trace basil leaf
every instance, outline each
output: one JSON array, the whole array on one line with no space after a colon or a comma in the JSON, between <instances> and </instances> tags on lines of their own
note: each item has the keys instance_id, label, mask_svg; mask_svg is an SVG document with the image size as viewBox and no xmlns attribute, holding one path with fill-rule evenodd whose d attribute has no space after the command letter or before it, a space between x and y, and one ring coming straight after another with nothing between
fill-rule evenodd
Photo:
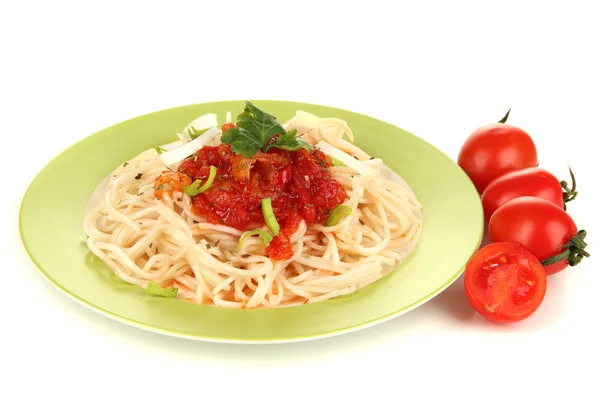
<instances>
[{"instance_id":1,"label":"basil leaf","mask_svg":"<svg viewBox=\"0 0 600 400\"><path fill-rule=\"evenodd\" d=\"M152 281L150 281L147 288L147 292L150 294L169 298L175 298L179 289L177 287L163 288L159 286Z\"/></svg>"},{"instance_id":2,"label":"basil leaf","mask_svg":"<svg viewBox=\"0 0 600 400\"><path fill-rule=\"evenodd\" d=\"M244 112L237 117L236 127L229 129L222 134L222 142L230 145L233 152L247 158L252 157L257 151L265 146L269 140L278 134L286 134L285 130L274 117L255 106L250 102L246 102Z\"/></svg>"},{"instance_id":3,"label":"basil leaf","mask_svg":"<svg viewBox=\"0 0 600 400\"><path fill-rule=\"evenodd\" d=\"M295 129L278 136L271 144L267 146L267 151L271 148L277 148L290 151L294 151L303 148L310 150L312 147L309 143L300 138L296 136L298 131Z\"/></svg>"}]
</instances>

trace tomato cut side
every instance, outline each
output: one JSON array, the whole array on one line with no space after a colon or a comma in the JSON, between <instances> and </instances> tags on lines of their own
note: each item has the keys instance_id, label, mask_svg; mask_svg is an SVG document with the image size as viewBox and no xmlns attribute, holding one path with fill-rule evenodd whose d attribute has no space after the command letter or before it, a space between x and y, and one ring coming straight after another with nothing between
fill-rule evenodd
<instances>
[{"instance_id":1,"label":"tomato cut side","mask_svg":"<svg viewBox=\"0 0 600 400\"><path fill-rule=\"evenodd\" d=\"M541 304L546 292L546 274L539 260L528 251L516 243L498 242L486 246L479 250L468 263L464 277L464 283L467 299L476 311L490 321L501 323L515 322L525 319L534 313Z\"/></svg>"}]
</instances>

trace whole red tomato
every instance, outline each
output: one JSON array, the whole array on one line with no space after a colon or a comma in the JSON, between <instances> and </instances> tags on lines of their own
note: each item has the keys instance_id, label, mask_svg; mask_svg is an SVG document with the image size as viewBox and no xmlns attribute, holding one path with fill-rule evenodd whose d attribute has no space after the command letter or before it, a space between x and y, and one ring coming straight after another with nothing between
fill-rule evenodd
<instances>
[{"instance_id":1,"label":"whole red tomato","mask_svg":"<svg viewBox=\"0 0 600 400\"><path fill-rule=\"evenodd\" d=\"M492 243L479 250L471 259L466 268L464 276L464 285L467 299L475 310L490 321L502 323L519 321L525 319L535 312L541 303L545 295L547 283L544 269L537 258L521 246L515 243Z\"/></svg>"},{"instance_id":2,"label":"whole red tomato","mask_svg":"<svg viewBox=\"0 0 600 400\"><path fill-rule=\"evenodd\" d=\"M489 235L492 242L507 242L518 243L540 260L548 276L565 269L567 265L575 266L585 257L589 257L589 253L584 250L587 245L584 240L586 235L584 230L578 231L575 223L566 211L552 202L538 197L526 196L510 200L498 208L491 217L489 223Z\"/></svg>"},{"instance_id":3,"label":"whole red tomato","mask_svg":"<svg viewBox=\"0 0 600 400\"><path fill-rule=\"evenodd\" d=\"M474 131L467 139L460 150L458 158L458 164L467 174L480 194L492 180L508 172L530 167L534 167L538 164L536 147L531 137L522 129L505 123L509 113L499 122L483 126Z\"/></svg>"},{"instance_id":4,"label":"whole red tomato","mask_svg":"<svg viewBox=\"0 0 600 400\"><path fill-rule=\"evenodd\" d=\"M499 177L490 182L484 191L481 198L483 205L486 221L502 205L508 201L517 197L530 196L542 198L550 201L560 207L564 207L563 187L556 177L546 170L538 167L533 167L510 172Z\"/></svg>"}]
</instances>

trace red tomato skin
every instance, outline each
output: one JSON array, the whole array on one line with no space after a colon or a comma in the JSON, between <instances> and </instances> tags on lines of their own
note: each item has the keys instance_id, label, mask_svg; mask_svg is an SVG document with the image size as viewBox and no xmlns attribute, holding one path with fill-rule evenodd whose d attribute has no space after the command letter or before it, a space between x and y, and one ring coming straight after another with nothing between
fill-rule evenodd
<instances>
[{"instance_id":1,"label":"red tomato skin","mask_svg":"<svg viewBox=\"0 0 600 400\"><path fill-rule=\"evenodd\" d=\"M464 286L467 299L473 308L481 315L491 322L500 323L508 323L521 321L532 315L539 307L545 296L547 284L546 275L542 266L535 256L516 243L500 242L490 244L480 249L470 260L465 270L464 279ZM493 264L500 256L513 257L516 262L511 265L515 273L504 274L500 270L495 278L489 273L487 279L482 279L481 275L487 264ZM516 279L511 282L511 278L515 276L520 277L519 270L525 270L525 274L534 285L525 287L529 289L526 297L522 297L520 306L514 303L515 292L523 288L523 284ZM509 295L505 295L505 302L494 307L490 303L495 289L498 294L506 287L512 288L514 292ZM490 282L497 282L497 288L482 286Z\"/></svg>"},{"instance_id":2,"label":"red tomato skin","mask_svg":"<svg viewBox=\"0 0 600 400\"><path fill-rule=\"evenodd\" d=\"M521 128L501 123L495 123L482 126L473 132L467 139L460 150L458 158L458 164L470 178L480 194L492 180L508 172L530 167L534 167L538 164L536 147L531 137Z\"/></svg>"},{"instance_id":3,"label":"red tomato skin","mask_svg":"<svg viewBox=\"0 0 600 400\"><path fill-rule=\"evenodd\" d=\"M559 207L563 208L563 190L557 178L548 171L537 167L533 167L510 172L495 179L487 186L482 195L482 201L486 220L489 220L492 214L501 206L508 201L518 197L529 196L538 197L550 201Z\"/></svg>"},{"instance_id":4,"label":"red tomato skin","mask_svg":"<svg viewBox=\"0 0 600 400\"><path fill-rule=\"evenodd\" d=\"M223 125L221 129L222 129L222 132L226 132L229 129L235 128L235 124L233 123L227 123Z\"/></svg>"},{"instance_id":5,"label":"red tomato skin","mask_svg":"<svg viewBox=\"0 0 600 400\"><path fill-rule=\"evenodd\" d=\"M489 234L491 242L509 242L518 243L533 254L540 262L561 252L561 247L577 234L577 226L569 215L562 208L547 200L530 196L526 196L513 199L500 206L491 217L489 223ZM547 275L552 275L566 268L568 264L567 259L544 267Z\"/></svg>"}]
</instances>

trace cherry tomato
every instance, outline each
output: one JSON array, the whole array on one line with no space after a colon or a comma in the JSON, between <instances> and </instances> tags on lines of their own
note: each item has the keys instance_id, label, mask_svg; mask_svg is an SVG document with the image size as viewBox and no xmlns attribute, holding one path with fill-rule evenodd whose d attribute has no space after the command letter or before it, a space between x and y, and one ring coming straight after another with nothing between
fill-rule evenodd
<instances>
[{"instance_id":1,"label":"cherry tomato","mask_svg":"<svg viewBox=\"0 0 600 400\"><path fill-rule=\"evenodd\" d=\"M537 258L521 246L515 243L504 243L500 242L490 244L479 250L470 260L465 270L464 281L465 290L467 299L475 310L487 319L494 322L503 323L520 321L532 315L538 308L542 302L546 292L546 277L544 269Z\"/></svg>"},{"instance_id":2,"label":"cherry tomato","mask_svg":"<svg viewBox=\"0 0 600 400\"><path fill-rule=\"evenodd\" d=\"M227 123L222 126L222 131L223 133L227 131L229 129L235 128L235 124L233 123Z\"/></svg>"},{"instance_id":3,"label":"cherry tomato","mask_svg":"<svg viewBox=\"0 0 600 400\"><path fill-rule=\"evenodd\" d=\"M549 172L541 168L533 167L507 173L491 181L484 191L482 197L482 201L486 220L489 220L491 216L501 205L514 198L526 196L532 196L542 198L552 202L559 207L563 207L563 189L557 178Z\"/></svg>"},{"instance_id":4,"label":"cherry tomato","mask_svg":"<svg viewBox=\"0 0 600 400\"><path fill-rule=\"evenodd\" d=\"M585 257L590 257L584 249L588 245L584 242L586 231L578 231L576 225L568 213L551 201L531 196L525 196L510 200L498 208L491 217L489 223L489 235L492 242L509 242L518 243L540 260L544 266L547 275L551 275L564 269L568 265L577 265Z\"/></svg>"},{"instance_id":5,"label":"cherry tomato","mask_svg":"<svg viewBox=\"0 0 600 400\"><path fill-rule=\"evenodd\" d=\"M529 134L520 128L500 122L483 126L474 131L467 139L459 152L458 163L469 177L480 194L492 180L508 172L536 166L538 162L535 144ZM501 121L505 121L508 115Z\"/></svg>"}]
</instances>

